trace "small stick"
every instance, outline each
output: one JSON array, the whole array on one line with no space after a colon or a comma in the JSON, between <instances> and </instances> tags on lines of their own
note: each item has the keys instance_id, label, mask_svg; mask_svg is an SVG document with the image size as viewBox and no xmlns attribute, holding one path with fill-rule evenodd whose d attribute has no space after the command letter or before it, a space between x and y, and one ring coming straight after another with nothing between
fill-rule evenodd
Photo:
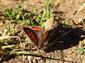
<instances>
[{"instance_id":1,"label":"small stick","mask_svg":"<svg viewBox=\"0 0 85 63\"><path fill-rule=\"evenodd\" d=\"M15 55L29 55L30 56L43 58L45 59L56 60L67 62L77 63L77 62L65 60L55 58L45 57L43 55L39 55L31 52L32 53L25 51L18 51L20 52L15 52Z\"/></svg>"}]
</instances>

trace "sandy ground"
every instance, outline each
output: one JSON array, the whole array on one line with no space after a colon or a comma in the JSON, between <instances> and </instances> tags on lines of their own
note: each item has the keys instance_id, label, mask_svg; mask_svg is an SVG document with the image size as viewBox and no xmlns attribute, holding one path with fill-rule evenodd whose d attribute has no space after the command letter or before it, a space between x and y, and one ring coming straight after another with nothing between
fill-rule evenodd
<instances>
[{"instance_id":1,"label":"sandy ground","mask_svg":"<svg viewBox=\"0 0 85 63\"><path fill-rule=\"evenodd\" d=\"M64 20L67 19L72 19L67 22L68 23L70 24L68 25L73 25L73 21L77 26L81 21L83 21L84 18L85 20L85 0L54 0L54 7L53 7L55 12L61 12L61 14L55 14L57 20L58 19L63 18ZM45 54L44 52L44 56L48 55L46 56L50 56L57 59L54 60L50 59L45 59L33 57L31 58L29 55L25 60L24 58L25 62L24 63L80 63L85 63L85 54L81 55L77 54L76 48L80 45L76 45L78 46L74 46L70 48L63 50L64 51L58 50L60 51L55 50L54 52L47 53ZM35 8L39 9L39 13L44 7L43 2L43 0L0 0L0 11L3 11L7 8L14 8L18 5L16 4L20 4L24 9L30 10L34 7L37 7ZM5 63L22 63L24 62L22 62L22 58L20 57L17 57L8 61L2 62ZM29 61L29 58L34 59L33 62ZM77 12L76 14L74 13ZM85 30L84 28L83 30ZM16 59L18 58L18 60ZM58 60L59 59L61 60Z\"/></svg>"}]
</instances>

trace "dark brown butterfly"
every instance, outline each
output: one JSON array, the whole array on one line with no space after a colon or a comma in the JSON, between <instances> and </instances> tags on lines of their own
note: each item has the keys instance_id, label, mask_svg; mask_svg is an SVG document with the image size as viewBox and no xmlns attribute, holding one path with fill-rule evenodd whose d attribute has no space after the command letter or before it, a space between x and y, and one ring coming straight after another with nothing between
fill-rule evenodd
<instances>
[{"instance_id":1,"label":"dark brown butterfly","mask_svg":"<svg viewBox=\"0 0 85 63\"><path fill-rule=\"evenodd\" d=\"M44 44L48 37L49 31L44 32L46 31L42 28L37 26L33 26L31 27L24 27L23 29L27 35L28 37L29 35L29 37L34 43L37 47L38 49L39 47L39 49L43 47Z\"/></svg>"}]
</instances>

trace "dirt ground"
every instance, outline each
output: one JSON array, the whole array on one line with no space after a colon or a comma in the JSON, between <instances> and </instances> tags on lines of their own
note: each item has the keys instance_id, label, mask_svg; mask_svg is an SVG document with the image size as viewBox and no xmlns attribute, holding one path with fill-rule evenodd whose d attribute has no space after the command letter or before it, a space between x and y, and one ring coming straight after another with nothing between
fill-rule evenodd
<instances>
[{"instance_id":1,"label":"dirt ground","mask_svg":"<svg viewBox=\"0 0 85 63\"><path fill-rule=\"evenodd\" d=\"M81 54L78 54L76 49L80 47L81 47L81 41L76 42L79 44L76 45L65 49L55 50L53 51L48 53L41 51L38 52L43 55L42 59L41 57L29 56L18 56L14 58L12 58L6 61L0 62L1 63L85 63L85 53ZM82 23L82 27L80 24L81 22L85 20L85 0L54 0L54 4L53 5L55 6L53 6L55 18L57 21L62 21L63 23L63 21L67 24L73 27L79 27L77 26L81 27L82 30L83 31L85 31L85 21L83 25ZM33 7L35 7L40 10L38 11L41 12L44 7L43 0L0 0L0 11L2 11L2 12L7 8L14 8L18 5L16 4L20 4L23 8L28 10L32 10ZM66 46L68 46L68 44L63 45ZM73 35L75 32L72 32ZM78 30L80 34L80 32L78 29L77 32ZM56 45L58 46L61 44ZM63 46L60 47L63 48ZM47 58L48 57L50 58Z\"/></svg>"}]
</instances>

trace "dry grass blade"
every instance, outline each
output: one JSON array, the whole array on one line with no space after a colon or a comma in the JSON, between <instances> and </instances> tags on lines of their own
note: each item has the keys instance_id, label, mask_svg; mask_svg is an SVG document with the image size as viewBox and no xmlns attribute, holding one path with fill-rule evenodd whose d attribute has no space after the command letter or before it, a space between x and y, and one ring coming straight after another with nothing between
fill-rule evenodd
<instances>
[{"instance_id":1,"label":"dry grass blade","mask_svg":"<svg viewBox=\"0 0 85 63\"><path fill-rule=\"evenodd\" d=\"M81 7L74 12L73 15L77 15L79 12L85 8L85 2Z\"/></svg>"},{"instance_id":2,"label":"dry grass blade","mask_svg":"<svg viewBox=\"0 0 85 63\"><path fill-rule=\"evenodd\" d=\"M15 47L15 45L10 45L6 46L2 46L2 49L5 49L10 48L11 49Z\"/></svg>"},{"instance_id":3,"label":"dry grass blade","mask_svg":"<svg viewBox=\"0 0 85 63\"><path fill-rule=\"evenodd\" d=\"M85 8L85 2L83 5L76 10L75 11L72 16L69 17L68 15L68 18L64 21L67 21L74 18L74 16L75 16L81 11Z\"/></svg>"},{"instance_id":4,"label":"dry grass blade","mask_svg":"<svg viewBox=\"0 0 85 63\"><path fill-rule=\"evenodd\" d=\"M2 36L1 35L0 40L12 38L16 38L19 39L20 43L21 42L20 38L17 36Z\"/></svg>"}]
</instances>

